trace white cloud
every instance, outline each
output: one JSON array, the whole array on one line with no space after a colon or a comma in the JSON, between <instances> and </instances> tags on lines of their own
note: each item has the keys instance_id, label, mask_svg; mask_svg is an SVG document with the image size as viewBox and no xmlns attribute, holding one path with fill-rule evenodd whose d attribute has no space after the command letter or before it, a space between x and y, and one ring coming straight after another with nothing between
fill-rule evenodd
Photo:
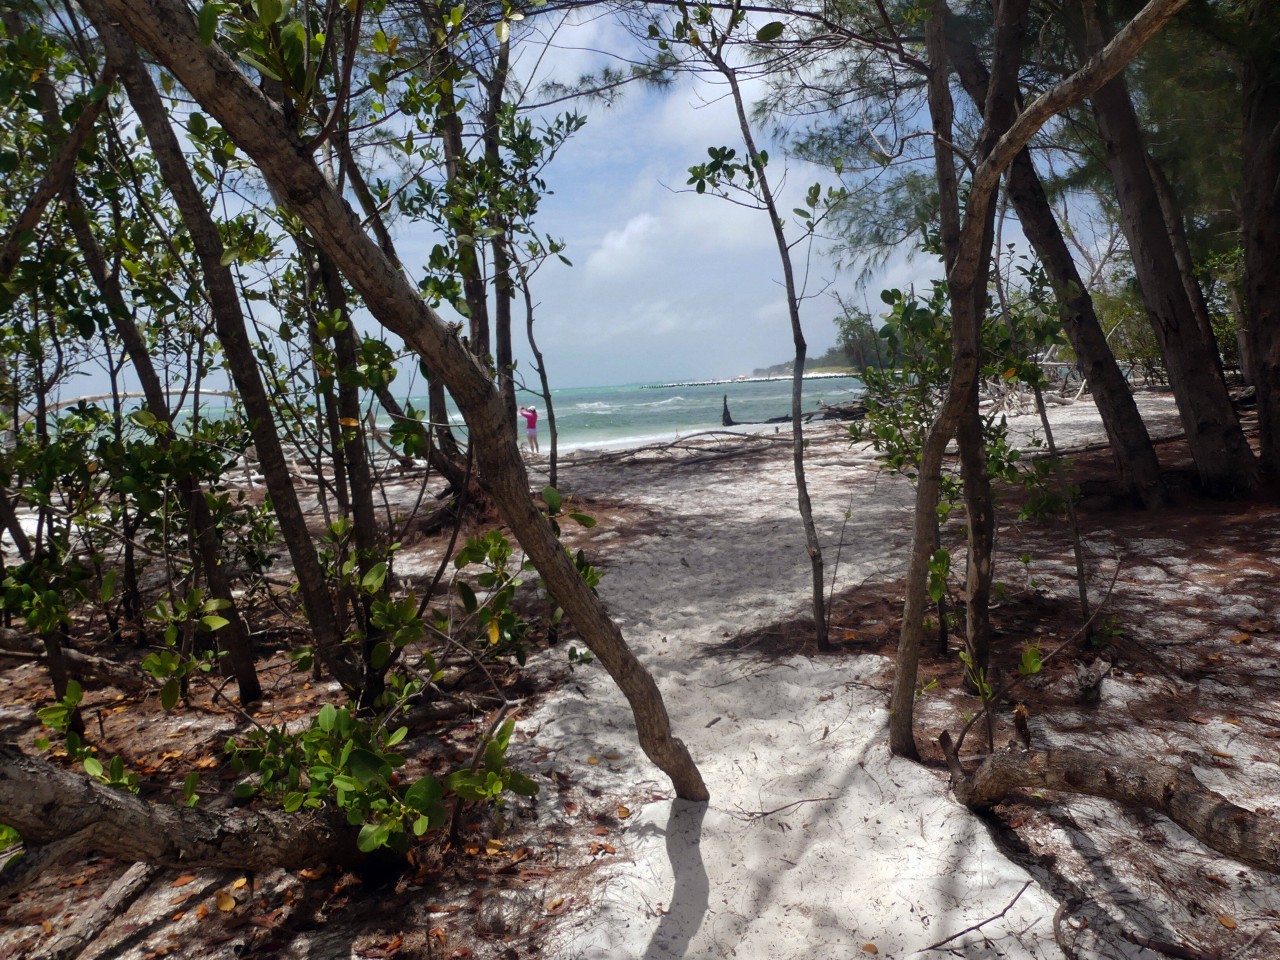
<instances>
[{"instance_id":1,"label":"white cloud","mask_svg":"<svg viewBox=\"0 0 1280 960\"><path fill-rule=\"evenodd\" d=\"M649 212L642 212L632 217L621 229L608 231L597 248L590 255L584 267L585 272L594 280L608 279L648 268L659 253L664 232L659 219Z\"/></svg>"}]
</instances>

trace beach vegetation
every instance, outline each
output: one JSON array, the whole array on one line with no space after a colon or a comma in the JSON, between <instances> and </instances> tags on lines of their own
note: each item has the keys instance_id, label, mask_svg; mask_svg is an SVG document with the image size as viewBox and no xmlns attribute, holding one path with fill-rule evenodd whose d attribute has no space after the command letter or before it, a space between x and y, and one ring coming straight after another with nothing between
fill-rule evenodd
<instances>
[{"instance_id":1,"label":"beach vegetation","mask_svg":"<svg viewBox=\"0 0 1280 960\"><path fill-rule=\"evenodd\" d=\"M597 522L557 485L549 373L534 346L552 438L551 483L535 493L514 438L513 310L518 295L532 343L537 267L567 248L536 228L547 166L583 123L576 113L529 118L513 68L529 8L327 3L82 0L73 6L7 3L0 40L0 217L6 227L0 269L0 524L11 546L0 569L0 645L47 671L29 729L0 745L0 852L24 844L18 880L7 859L0 882L18 882L72 851L181 867L255 871L325 862L426 869L505 825L512 806L539 793L520 723L537 677L521 670L531 652L572 629L568 667L599 663L627 700L641 747L681 800L704 803L710 793L650 674L601 600L598 559L567 535ZM840 348L862 370L868 415L853 431L914 487L914 512L888 733L895 754L919 758L914 702L937 685L918 676L923 633L962 630L961 675L978 700L957 737L938 735L961 802L983 810L1018 786L1081 790L1159 808L1234 855L1274 868L1274 846L1251 812L1209 804L1193 778L1144 764L1105 767L1083 750L1042 757L994 753L994 713L1010 692L1078 643L1028 643L1004 684L990 659L998 482L1022 484L1022 520L1065 516L1074 547L1084 645L1120 643L1120 626L1091 603L1078 500L1045 413L1049 384L1038 358L1065 335L1096 394L1127 491L1148 507L1163 497L1158 465L1106 336L1133 370L1173 385L1202 486L1225 495L1253 490L1259 468L1231 411L1213 338L1246 329L1240 363L1258 380L1265 466L1277 462L1276 330L1241 323L1236 295L1247 292L1260 322L1273 295L1255 233L1203 266L1224 290L1199 311L1173 202L1145 150L1120 71L1181 4L1154 0L1114 37L1090 18L1045 28L1052 68L1023 62L1033 7L1025 0L956 12L943 1L845 8L817 26L803 15L679 3L644 24L662 63L713 71L730 95L741 137L688 168L689 191L759 208L776 244L794 350L791 455L811 577L814 641L832 647L821 541L807 487L800 385L810 358L801 319L811 252L825 230L879 203L896 216L867 229L886 239L905 223L947 275L924 291L885 290L883 323L841 299ZM777 148L771 158L744 89L775 77L848 87L930 149L901 163L903 177L877 198L838 153L849 128L815 134L798 152L829 159L832 178L811 184L787 213ZM1070 264L1030 152L1033 138L1057 136L1061 110L1096 126L1136 264L1089 291ZM1246 115L1248 223L1269 237L1274 43L1258 51L1238 37L1253 112ZM1038 255L1012 268L997 240L1002 182ZM998 405L1031 397L1043 425L1043 448L1015 449ZM439 535L442 556L433 577L403 562L413 537ZM1226 839L1169 799L1228 812L1241 829ZM1217 18L1275 36L1275 15L1260 3ZM985 718L987 752L975 771L961 761L963 735ZM116 750L119 714L143 714L157 729ZM104 394L61 404L88 369L104 370ZM396 230L430 231L420 265L400 254ZM423 377L425 411L396 399L405 379ZM903 110L884 88L902 79L917 106ZM1139 771L1142 788L1124 795L1112 769ZM874 137L876 172L903 160ZM864 61L820 60L845 41ZM164 752L161 730L190 746ZM448 394L467 428L449 426Z\"/></svg>"},{"instance_id":2,"label":"beach vegetation","mask_svg":"<svg viewBox=\"0 0 1280 960\"><path fill-rule=\"evenodd\" d=\"M36 9L9 11L2 45L7 67L39 80L37 91L6 84L5 146L35 157L62 156L85 176L30 168L59 201L6 247L4 357L3 525L22 557L3 571L3 610L37 637L50 669L59 737L100 785L127 785L126 773L89 750L71 644L99 614L110 626L107 645L147 647L133 671L165 710L188 711L212 702L252 728L229 748L239 802L272 803L292 820L275 841L230 854L250 869L351 844L359 853L406 846L442 827L442 804L453 804L455 832L463 807L536 792L536 784L505 761L517 709L494 682L500 715L464 766L399 783L407 712L445 697L444 657L479 665L481 674L525 658L531 622L516 610L526 574L537 572L555 599L547 620L571 619L578 630L577 664L594 655L610 669L637 710L642 744L687 799L705 799L706 790L688 752L672 735L657 687L599 605L599 572L583 549L566 550L554 518L589 527L595 521L547 488L548 517L535 508L510 429L510 310L516 283L564 245L533 230L546 165L582 120L568 114L540 125L515 112L506 73L513 10L494 48L475 43L477 26L448 11L418 34L367 30L385 9L204 6L197 23L180 3L143 14L96 0L69 14L95 41L82 47ZM479 533L456 551L452 598L433 610L431 585L417 597L396 569L405 521L377 508L387 480L367 411L376 401L396 420L391 457L423 457L449 482L443 494L457 536L466 502L503 512L523 549L500 533ZM289 723L260 723L252 712L264 695L254 650L264 632L283 638L287 660L335 689L339 701ZM406 279L384 218L390 212L441 230L421 286ZM389 389L400 374L395 336L421 359L431 401L425 416L399 407ZM102 360L111 393L62 411L47 401L86 363ZM471 428L465 454L450 436L441 397L447 385ZM8 818L35 849L40 827L7 803ZM467 337L433 310L446 302L468 320ZM232 389L211 405L205 381L224 376ZM231 61L263 80L266 94L240 72L216 76ZM25 769L20 752L6 748L0 766ZM136 43L169 65L153 74ZM128 396L127 374L142 381L141 396ZM364 222L352 218L347 195L365 210ZM149 28L175 27L163 44ZM197 799L198 773L181 795ZM494 340L483 310L492 297ZM395 137L364 134L366 121ZM366 334L366 312L384 325Z\"/></svg>"}]
</instances>

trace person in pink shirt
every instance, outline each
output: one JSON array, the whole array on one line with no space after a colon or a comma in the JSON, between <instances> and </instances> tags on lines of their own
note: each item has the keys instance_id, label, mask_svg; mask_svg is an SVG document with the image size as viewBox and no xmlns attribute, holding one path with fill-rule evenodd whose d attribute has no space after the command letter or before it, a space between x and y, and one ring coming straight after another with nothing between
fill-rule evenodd
<instances>
[{"instance_id":1,"label":"person in pink shirt","mask_svg":"<svg viewBox=\"0 0 1280 960\"><path fill-rule=\"evenodd\" d=\"M524 418L526 422L526 434L528 447L532 453L539 453L538 435L537 426L538 413L535 407L521 407L519 412Z\"/></svg>"}]
</instances>

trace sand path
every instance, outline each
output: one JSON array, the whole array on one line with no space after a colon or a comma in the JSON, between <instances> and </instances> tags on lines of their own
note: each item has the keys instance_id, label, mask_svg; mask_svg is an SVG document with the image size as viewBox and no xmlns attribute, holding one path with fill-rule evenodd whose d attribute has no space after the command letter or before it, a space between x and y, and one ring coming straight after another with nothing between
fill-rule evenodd
<instances>
[{"instance_id":1,"label":"sand path","mask_svg":"<svg viewBox=\"0 0 1280 960\"><path fill-rule=\"evenodd\" d=\"M632 815L625 833L627 862L612 870L555 954L568 958L736 957L740 960L828 957L937 955L933 943L964 957L1061 957L1050 923L1059 902L999 851L981 822L951 800L940 775L888 755L884 658L871 656L837 662L796 657L764 663L715 651L725 636L796 614L807 603L809 571L788 456L774 455L750 463L564 468L560 487L588 498L620 497L652 514L640 533L597 528L591 538L607 572L600 589L625 634L659 679L676 729L700 764L713 797L706 808L669 800L647 802ZM838 588L902 575L912 491L905 482L879 475L867 453L851 449L835 427L820 427L805 461L829 569L839 549ZM549 763L606 790L669 795L669 784L638 752L626 707L601 670L582 671L528 721ZM1102 439L1096 411L1087 403L1053 409L1060 444ZM1172 405L1158 402L1149 411L1168 426ZM1034 429L1033 418L1019 418L1015 430ZM615 757L593 767L587 758Z\"/></svg>"}]
</instances>

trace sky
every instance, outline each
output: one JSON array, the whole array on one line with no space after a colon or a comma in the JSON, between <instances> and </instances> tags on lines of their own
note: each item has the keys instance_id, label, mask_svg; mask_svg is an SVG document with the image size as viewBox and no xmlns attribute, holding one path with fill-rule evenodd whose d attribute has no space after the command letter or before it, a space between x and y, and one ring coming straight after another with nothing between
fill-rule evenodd
<instances>
[{"instance_id":1,"label":"sky","mask_svg":"<svg viewBox=\"0 0 1280 960\"><path fill-rule=\"evenodd\" d=\"M791 359L794 354L777 247L766 214L685 187L689 167L705 159L708 146L741 147L742 139L732 104L721 87L688 74L660 90L632 86L613 107L588 103L573 105L588 122L562 149L546 172L551 195L544 200L538 220L541 231L563 240L572 268L552 260L534 277L535 331L553 386L570 387L734 377ZM796 271L810 275L801 317L811 357L836 344L834 290L863 301L851 275L838 276L819 250L808 258L797 248ZM623 48L628 41L609 21L595 20L557 35L556 45L541 65L568 81L604 62L596 50ZM772 179L784 175L779 208L786 211L802 205L808 185L831 177L815 167L783 158L780 146L766 141ZM895 256L867 287L865 298L876 313L880 288L922 283L931 265ZM423 261L434 240L425 231L403 235L400 248L407 264ZM522 325L515 335L518 372L535 381ZM802 232L793 221L791 238Z\"/></svg>"}]
</instances>

